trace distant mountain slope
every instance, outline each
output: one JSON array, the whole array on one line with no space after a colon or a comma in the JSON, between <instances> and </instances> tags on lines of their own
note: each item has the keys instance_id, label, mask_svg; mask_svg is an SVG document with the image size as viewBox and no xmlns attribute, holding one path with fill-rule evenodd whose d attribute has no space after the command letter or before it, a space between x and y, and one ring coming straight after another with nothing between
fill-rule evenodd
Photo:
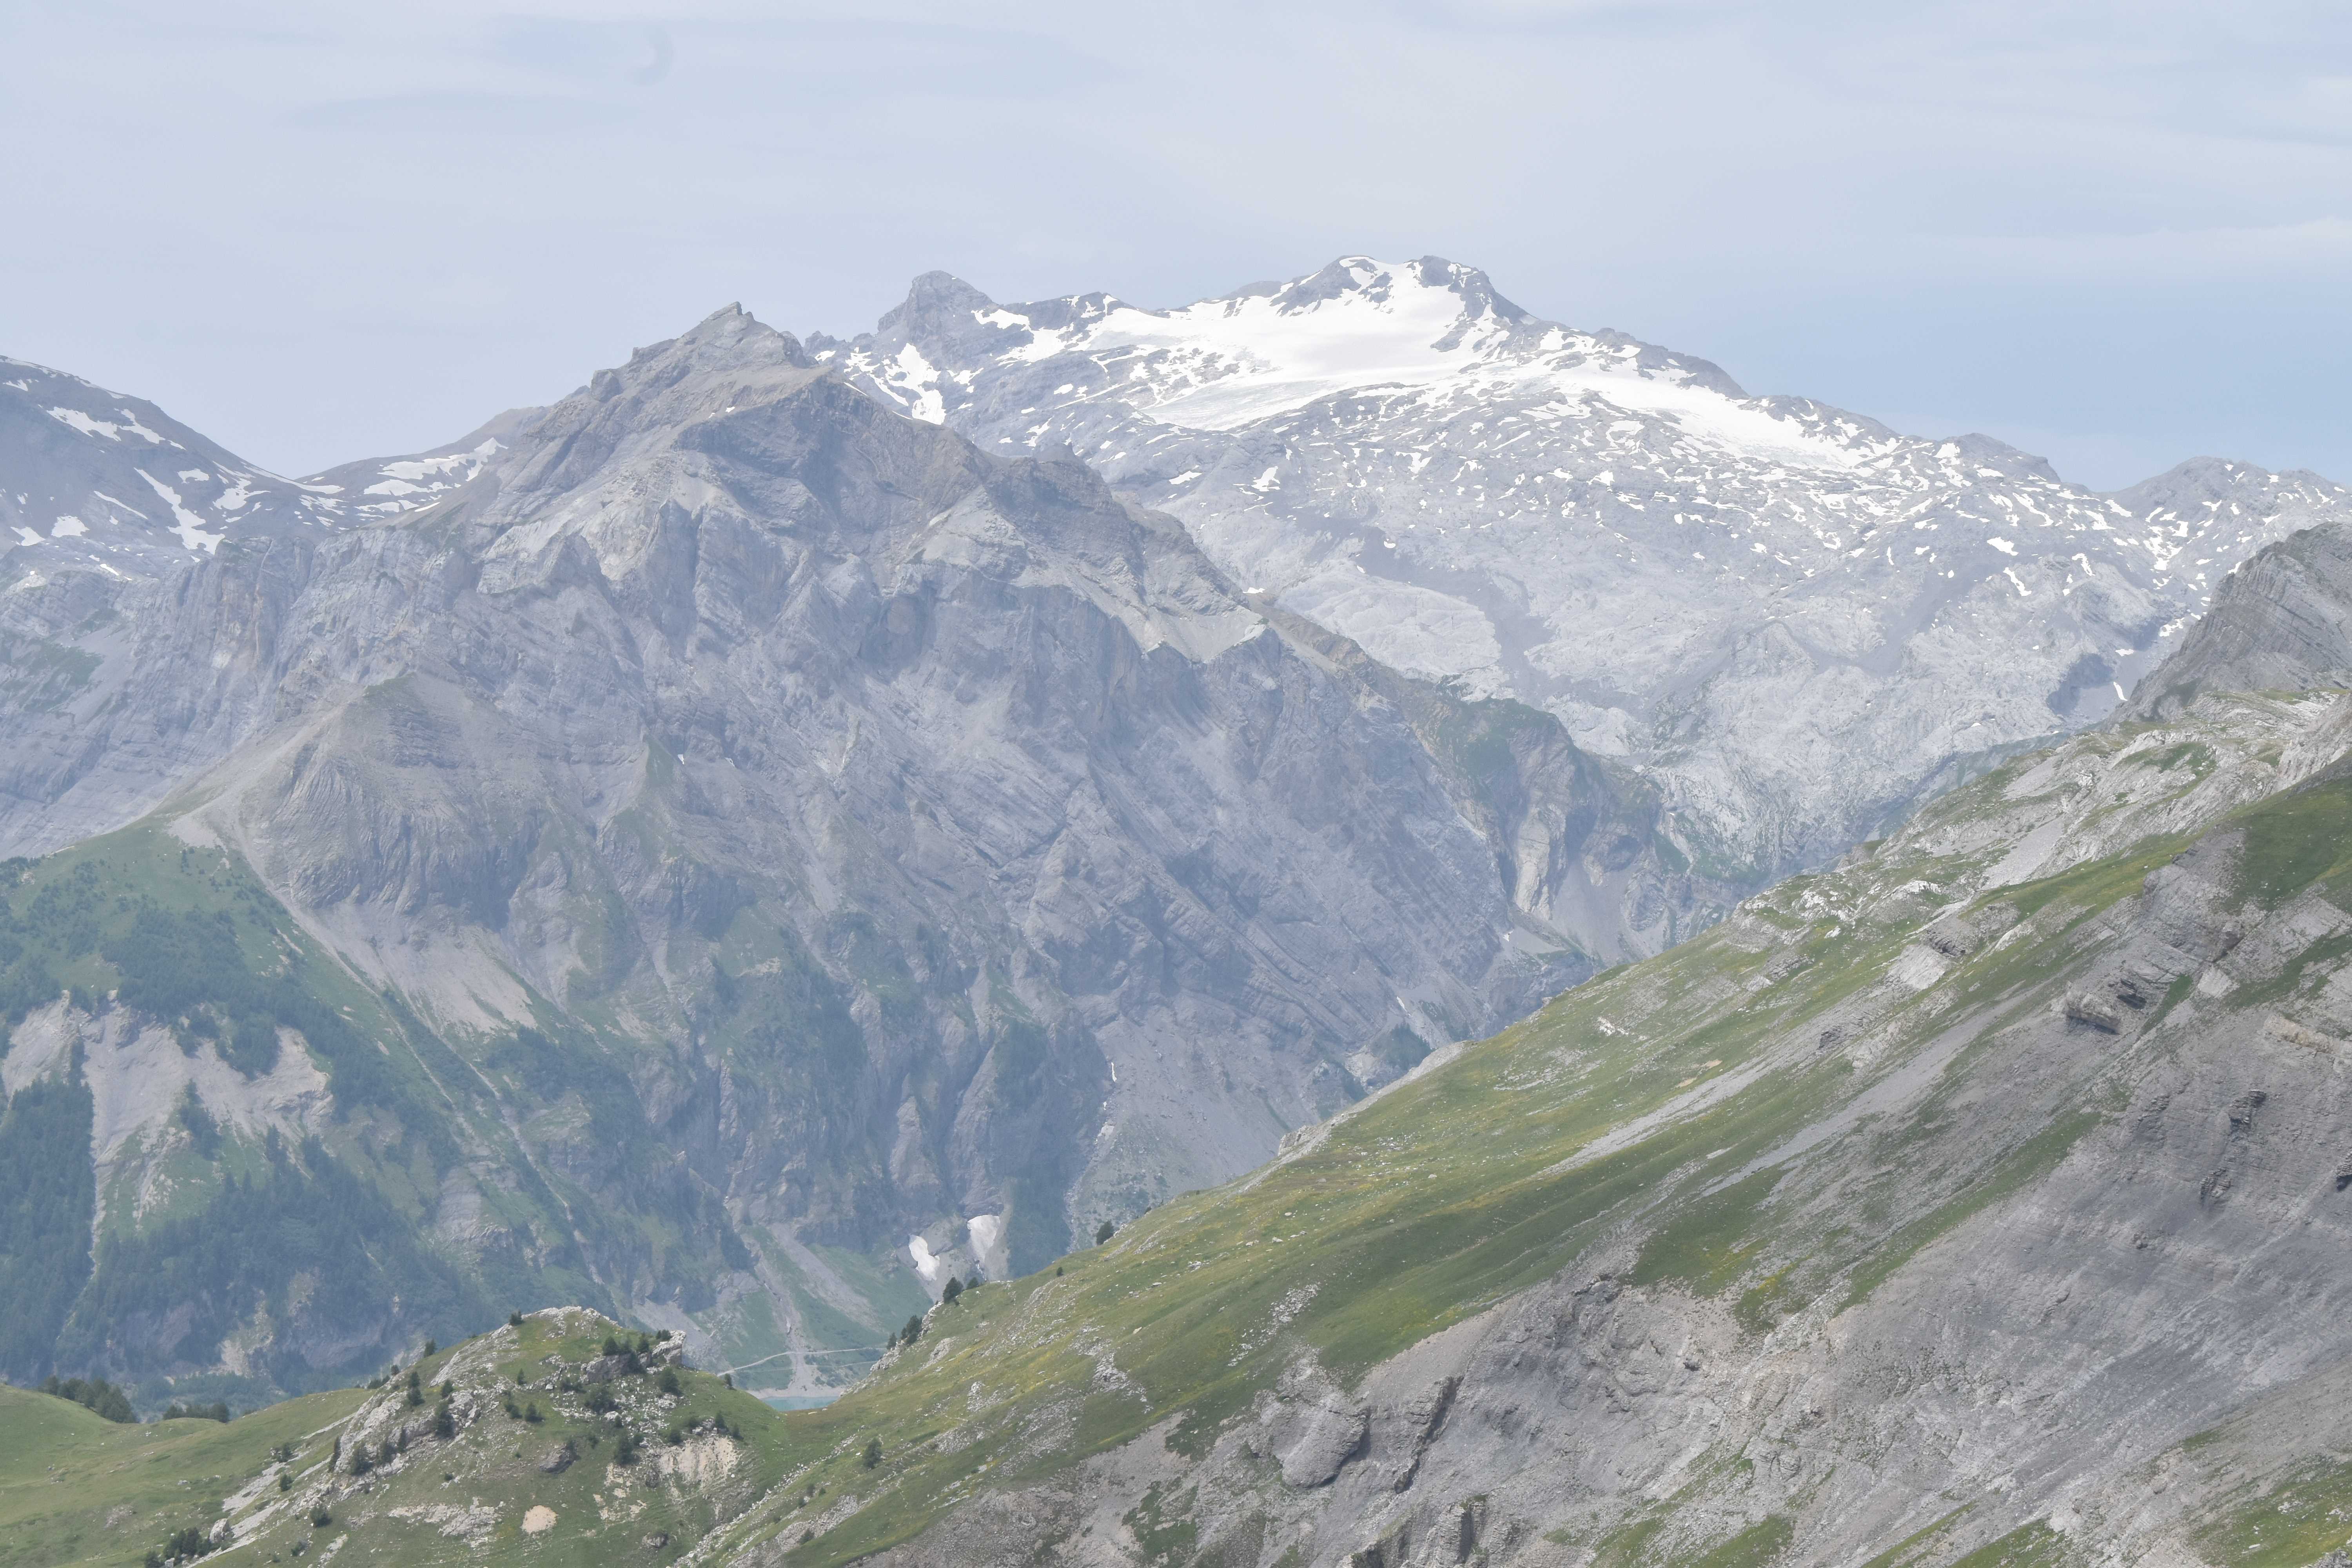
<instances>
[{"instance_id":1,"label":"distant mountain slope","mask_svg":"<svg viewBox=\"0 0 2352 1568\"><path fill-rule=\"evenodd\" d=\"M2221 585L2208 615L2188 632L2177 655L2149 677L2133 695L2132 710L2142 717L2169 717L2186 710L2200 693L2220 690L2286 690L2352 686L2352 533L2338 525L2304 531L2256 556Z\"/></svg>"},{"instance_id":2,"label":"distant mountain slope","mask_svg":"<svg viewBox=\"0 0 2352 1568\"><path fill-rule=\"evenodd\" d=\"M1482 272L1447 261L1383 262L1351 256L1309 277L1160 311L1096 294L1004 307L946 274L926 274L874 332L845 343L812 338L816 354L917 417L945 421L994 452L1071 447L1127 495L1181 517L1221 568L1400 669L1547 708L1582 745L1632 761L1658 781L1685 845L1702 867L1746 885L1831 858L1917 798L1954 763L2095 721L2112 710L2237 560L2297 527L2352 514L2352 491L2306 473L2278 475L2202 458L2110 498L2063 482L2038 459L1979 436L1923 440L1801 397L1750 397L1716 365L1622 336L1538 321L1498 295Z\"/></svg>"},{"instance_id":3,"label":"distant mountain slope","mask_svg":"<svg viewBox=\"0 0 2352 1568\"><path fill-rule=\"evenodd\" d=\"M150 578L192 557L212 554L227 539L278 538L331 530L352 520L333 487L286 479L244 462L141 399L123 396L68 374L0 356L0 579L68 562L120 577Z\"/></svg>"},{"instance_id":4,"label":"distant mountain slope","mask_svg":"<svg viewBox=\"0 0 2352 1568\"><path fill-rule=\"evenodd\" d=\"M933 1312L922 1340L826 1414L899 1458L862 1479L846 1454L815 1471L860 1502L805 1545L779 1529L746 1562L956 1563L1056 1558L1190 1563L1520 1564L2248 1563L2298 1568L2352 1537L2341 1392L2352 1354L2352 1182L2345 1145L2352 1019L2352 697L2208 694L2168 724L2117 723L2011 763L1931 805L1891 840L1770 890L1693 942L1578 987L1527 1023L1450 1056L1306 1137L1244 1182L1157 1210L1098 1251Z\"/></svg>"},{"instance_id":5,"label":"distant mountain slope","mask_svg":"<svg viewBox=\"0 0 2352 1568\"><path fill-rule=\"evenodd\" d=\"M67 1400L0 1389L0 1563L108 1562L192 1530L219 1549L405 1563L536 1559L781 1563L1523 1564L2240 1564L2302 1568L2351 1538L2351 1277L2342 1061L2352 1047L2351 699L2325 695L2205 699L2173 724L2114 727L2015 763L1935 805L1894 841L1762 896L1695 942L1599 979L1499 1037L1452 1052L1226 1189L1181 1197L1102 1246L933 1308L877 1377L826 1409L777 1416L702 1373L661 1379L667 1352L561 1310L415 1361L413 1347L380 1390L321 1395L215 1426L111 1426Z\"/></svg>"},{"instance_id":6,"label":"distant mountain slope","mask_svg":"<svg viewBox=\"0 0 2352 1568\"><path fill-rule=\"evenodd\" d=\"M339 495L345 511L358 520L374 520L422 509L476 479L496 454L509 447L548 412L543 408L509 409L460 439L425 451L390 458L369 458L341 465L310 477L306 485Z\"/></svg>"},{"instance_id":7,"label":"distant mountain slope","mask_svg":"<svg viewBox=\"0 0 2352 1568\"><path fill-rule=\"evenodd\" d=\"M1439 1045L1489 1032L1592 972L1709 922L1732 899L1680 858L1653 791L1578 751L1549 715L1397 677L1346 641L1237 593L1170 519L1127 506L1068 458L991 458L951 432L895 415L732 309L543 410L511 416L449 453L449 489L364 497L407 458L339 472L354 526L228 542L141 580L30 550L3 564L0 848L47 857L11 868L7 1088L26 1103L25 1148L90 1147L89 1190L60 1194L41 1302L0 1358L9 1376L67 1371L256 1394L311 1386L504 1300L567 1300L688 1331L698 1349L803 1394L835 1385L954 1269L1003 1275L1058 1253L1097 1223L1234 1175ZM232 1236L314 1226L329 1211L367 1253L307 1282L301 1248L237 1253ZM215 953L159 993L136 979L146 921L187 918Z\"/></svg>"}]
</instances>

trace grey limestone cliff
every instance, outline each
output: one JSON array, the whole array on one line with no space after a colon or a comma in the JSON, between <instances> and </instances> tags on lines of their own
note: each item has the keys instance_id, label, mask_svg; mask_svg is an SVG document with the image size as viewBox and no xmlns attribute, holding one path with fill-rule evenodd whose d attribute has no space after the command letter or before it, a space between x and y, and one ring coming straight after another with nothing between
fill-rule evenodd
<instances>
[{"instance_id":1,"label":"grey limestone cliff","mask_svg":"<svg viewBox=\"0 0 2352 1568\"><path fill-rule=\"evenodd\" d=\"M2302 531L2257 555L2228 578L2217 592L2212 608L2184 638L2179 652L2135 691L2131 710L2141 717L2168 718L2185 710L2202 691L2290 690L2352 685L2352 538L2341 525L2324 525Z\"/></svg>"}]
</instances>

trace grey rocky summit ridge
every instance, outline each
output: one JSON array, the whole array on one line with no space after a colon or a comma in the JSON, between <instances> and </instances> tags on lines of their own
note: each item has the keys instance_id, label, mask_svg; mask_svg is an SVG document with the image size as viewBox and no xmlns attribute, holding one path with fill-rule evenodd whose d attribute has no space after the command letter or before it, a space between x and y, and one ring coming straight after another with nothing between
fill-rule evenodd
<instances>
[{"instance_id":1,"label":"grey rocky summit ridge","mask_svg":"<svg viewBox=\"0 0 2352 1568\"><path fill-rule=\"evenodd\" d=\"M2131 711L2142 718L2169 718L2188 710L2199 694L2210 691L2292 690L2352 686L2352 533L2339 526L2320 526L2299 532L2252 558L2221 586L2209 613L2187 634L2178 653L2134 691Z\"/></svg>"},{"instance_id":2,"label":"grey rocky summit ridge","mask_svg":"<svg viewBox=\"0 0 2352 1568\"><path fill-rule=\"evenodd\" d=\"M751 1362L803 1393L839 1379L812 1350L873 1344L952 1268L1000 1274L1047 1259L1095 1224L1232 1175L1437 1046L1492 1031L1595 969L1710 921L1730 900L1674 858L1653 792L1579 752L1549 716L1397 677L1343 639L1240 594L1170 518L1122 502L1073 458L988 456L951 431L898 415L732 308L542 410L513 416L421 467L401 458L344 472L340 526L237 536L135 577L30 548L0 563L12 693L0 717L0 854L39 854L85 841L114 879L165 856L211 899L247 871L291 918L265 944L316 952L396 1018L382 1046L414 1085L385 1121L342 1075L299 1081L299 1052L257 1080L228 1060L236 997L150 1016L128 991L29 1006L6 1058L12 1087L78 1071L94 1089L101 1193L171 1181L193 1202L226 1167L186 1164L197 1124L378 1172L418 1239L468 1280L524 1279L689 1331L706 1353ZM204 1373L227 1351L162 1336L114 1345L117 1370Z\"/></svg>"},{"instance_id":3,"label":"grey rocky summit ridge","mask_svg":"<svg viewBox=\"0 0 2352 1568\"><path fill-rule=\"evenodd\" d=\"M814 353L917 417L944 421L993 452L1068 445L1128 496L1181 517L1220 567L1401 670L1547 709L1587 748L1627 760L1660 784L1676 830L1700 864L1748 883L1832 858L1975 759L2098 720L2116 708L2237 561L2296 528L2352 514L2352 491L2317 477L2200 459L2109 497L2064 482L2042 461L1980 435L1924 440L1802 397L1751 397L1714 364L1629 338L1538 320L1499 296L1483 272L1434 258L1396 264L1351 256L1303 278L1169 310L1146 310L1102 294L1003 306L947 274L926 274L874 332L845 342L812 338Z\"/></svg>"}]
</instances>

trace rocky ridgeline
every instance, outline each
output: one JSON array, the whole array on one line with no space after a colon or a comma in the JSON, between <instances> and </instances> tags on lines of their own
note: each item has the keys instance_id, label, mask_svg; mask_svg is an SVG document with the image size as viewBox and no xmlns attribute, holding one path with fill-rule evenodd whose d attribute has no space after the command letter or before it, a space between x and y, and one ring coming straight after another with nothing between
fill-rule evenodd
<instances>
[{"instance_id":1,"label":"rocky ridgeline","mask_svg":"<svg viewBox=\"0 0 2352 1568\"><path fill-rule=\"evenodd\" d=\"M675 1336L626 1331L583 1309L548 1309L384 1374L355 1411L270 1452L268 1465L225 1500L206 1540L207 1553L236 1547L269 1560L418 1562L526 1543L573 1550L585 1538L620 1561L652 1553L667 1562L749 1505L770 1471L754 1451L774 1446L774 1413L708 1375L688 1373Z\"/></svg>"}]
</instances>

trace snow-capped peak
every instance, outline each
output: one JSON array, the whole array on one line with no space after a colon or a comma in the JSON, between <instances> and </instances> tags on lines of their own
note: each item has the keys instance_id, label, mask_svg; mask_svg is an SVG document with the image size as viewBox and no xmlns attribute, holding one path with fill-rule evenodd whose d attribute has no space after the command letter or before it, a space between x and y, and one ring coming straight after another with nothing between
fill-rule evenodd
<instances>
[{"instance_id":1,"label":"snow-capped peak","mask_svg":"<svg viewBox=\"0 0 2352 1568\"><path fill-rule=\"evenodd\" d=\"M864 381L913 416L936 422L952 418L992 370L1013 370L1068 357L1085 397L1109 396L1160 423L1195 430L1229 430L1349 392L1438 387L1465 378L1532 384L1572 399L1603 389L1618 403L1675 415L1723 439L1756 442L1805 460L1847 462L1845 445L1764 409L1727 407L1750 401L1719 369L1611 332L1583 333L1538 321L1496 291L1484 271L1432 256L1406 262L1349 255L1291 282L1257 284L1175 309L1147 309L1099 293L1006 307L948 273L924 274L873 335L852 344L819 344L819 356Z\"/></svg>"},{"instance_id":2,"label":"snow-capped peak","mask_svg":"<svg viewBox=\"0 0 2352 1568\"><path fill-rule=\"evenodd\" d=\"M2352 496L2317 478L2201 463L2110 498L2068 484L2040 459L1982 436L1921 438L1799 396L1752 397L1714 364L1622 335L1530 318L1472 267L1349 255L1291 281L1256 284L1177 309L1146 310L1101 293L1006 306L952 279L927 279L877 334L824 348L821 359L908 413L955 426L992 453L1016 454L1067 445L1136 500L1177 515L1224 571L1402 670L1547 706L1581 739L1653 770L1699 839L1780 868L1838 847L1948 761L2103 715L2234 563L2269 539L2322 516L2352 514Z\"/></svg>"}]
</instances>

